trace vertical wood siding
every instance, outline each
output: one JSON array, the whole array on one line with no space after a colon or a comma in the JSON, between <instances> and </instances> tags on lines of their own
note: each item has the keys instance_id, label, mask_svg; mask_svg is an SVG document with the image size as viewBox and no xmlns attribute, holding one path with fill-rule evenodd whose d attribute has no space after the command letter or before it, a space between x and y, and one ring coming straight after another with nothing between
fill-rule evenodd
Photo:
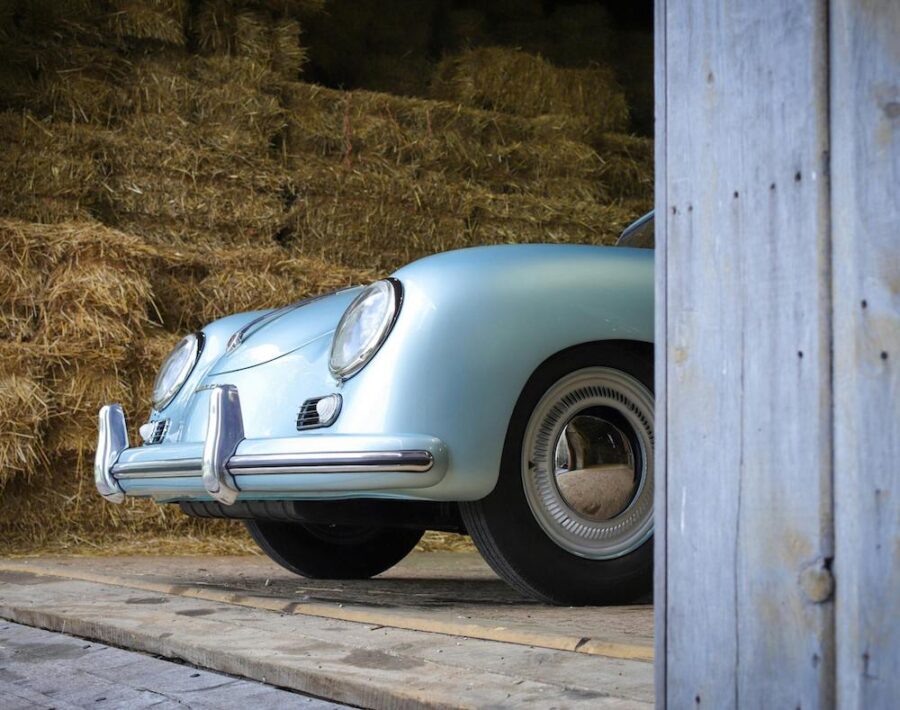
<instances>
[{"instance_id":1,"label":"vertical wood siding","mask_svg":"<svg viewBox=\"0 0 900 710\"><path fill-rule=\"evenodd\" d=\"M657 86L664 91L665 108L658 129L659 229L658 293L660 390L667 399L660 434L664 453L661 491L665 522L657 540L664 579L659 631L666 657L659 703L673 707L826 707L833 703L834 611L830 566L833 555L832 492L832 374L830 196L828 173L828 15L825 2L657 0L662 60L657 70Z\"/></svg>"},{"instance_id":2,"label":"vertical wood siding","mask_svg":"<svg viewBox=\"0 0 900 710\"><path fill-rule=\"evenodd\" d=\"M841 708L886 708L900 705L900 3L895 0L837 0L831 6L831 44L832 239L833 243L835 475L837 696Z\"/></svg>"}]
</instances>

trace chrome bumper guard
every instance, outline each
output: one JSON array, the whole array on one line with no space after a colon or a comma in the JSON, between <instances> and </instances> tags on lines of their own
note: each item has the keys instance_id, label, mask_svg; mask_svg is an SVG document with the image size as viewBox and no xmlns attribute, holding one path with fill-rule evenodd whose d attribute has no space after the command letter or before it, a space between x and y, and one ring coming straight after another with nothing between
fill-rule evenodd
<instances>
[{"instance_id":1,"label":"chrome bumper guard","mask_svg":"<svg viewBox=\"0 0 900 710\"><path fill-rule=\"evenodd\" d=\"M210 398L208 425L201 458L120 463L118 459L128 447L127 425L122 407L118 404L106 405L99 412L98 446L95 459L95 483L100 494L109 501L121 504L126 496L118 480L137 478L165 478L199 476L206 491L213 499L224 504L232 504L240 493L233 474L306 473L406 472L423 473L431 470L435 459L430 451L422 450L351 452L236 454L237 448L244 439L243 422L238 391L232 384L213 387Z\"/></svg>"},{"instance_id":2,"label":"chrome bumper guard","mask_svg":"<svg viewBox=\"0 0 900 710\"><path fill-rule=\"evenodd\" d=\"M128 446L127 430L123 408L117 404L103 406L99 411L99 423L98 444L94 466L95 484L100 494L109 501L116 503L124 502L125 495L112 473L113 466L121 454Z\"/></svg>"}]
</instances>

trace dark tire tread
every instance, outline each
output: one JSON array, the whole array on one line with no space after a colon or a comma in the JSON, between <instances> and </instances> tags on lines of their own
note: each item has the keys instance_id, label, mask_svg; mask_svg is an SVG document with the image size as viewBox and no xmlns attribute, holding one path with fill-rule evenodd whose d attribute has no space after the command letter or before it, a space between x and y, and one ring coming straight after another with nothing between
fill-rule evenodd
<instances>
[{"instance_id":1,"label":"dark tire tread","mask_svg":"<svg viewBox=\"0 0 900 710\"><path fill-rule=\"evenodd\" d=\"M612 560L588 560L574 555L555 545L536 522L525 498L522 485L520 455L525 428L537 401L561 377L581 368L601 365L619 369L637 378L653 391L653 346L640 343L618 342L589 344L564 351L541 365L524 387L512 415L503 449L500 474L494 490L484 499L460 503L461 516L477 548L489 566L515 589L525 595L547 603L573 605L628 602L647 594L652 586L652 537L632 553Z\"/></svg>"},{"instance_id":2,"label":"dark tire tread","mask_svg":"<svg viewBox=\"0 0 900 710\"><path fill-rule=\"evenodd\" d=\"M244 521L249 534L267 556L282 567L298 575L313 579L367 579L391 568L410 553L424 534L424 530L388 527L372 529L371 534L359 540L350 542L330 542L310 532L303 524L257 520Z\"/></svg>"}]
</instances>

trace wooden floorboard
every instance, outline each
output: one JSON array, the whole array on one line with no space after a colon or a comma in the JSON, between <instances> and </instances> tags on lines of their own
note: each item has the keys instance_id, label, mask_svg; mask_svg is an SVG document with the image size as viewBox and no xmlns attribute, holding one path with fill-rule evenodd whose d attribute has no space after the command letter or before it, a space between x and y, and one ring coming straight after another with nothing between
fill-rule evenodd
<instances>
[{"instance_id":1,"label":"wooden floorboard","mask_svg":"<svg viewBox=\"0 0 900 710\"><path fill-rule=\"evenodd\" d=\"M512 706L524 703L562 707L648 707L654 700L652 663L628 656L627 648L649 649L645 630L652 627L652 609L646 606L578 609L548 607L513 597L501 586L472 584L481 572L473 573L468 585L481 591L455 600L447 591L468 573L412 568L397 572L392 593L377 593L379 580L349 587L332 582L315 587L252 558L193 560L85 559L0 561L0 616L31 625L68 632L136 650L184 660L195 665L345 703L367 707L429 708ZM481 628L532 634L508 642L474 637L466 631ZM559 649L560 642L578 630L581 647L594 643L604 654ZM414 627L428 618L445 620L448 626L438 633ZM316 614L296 611L310 603ZM361 615L351 620L341 616L345 611ZM402 616L409 615L408 626L398 625Z\"/></svg>"}]
</instances>

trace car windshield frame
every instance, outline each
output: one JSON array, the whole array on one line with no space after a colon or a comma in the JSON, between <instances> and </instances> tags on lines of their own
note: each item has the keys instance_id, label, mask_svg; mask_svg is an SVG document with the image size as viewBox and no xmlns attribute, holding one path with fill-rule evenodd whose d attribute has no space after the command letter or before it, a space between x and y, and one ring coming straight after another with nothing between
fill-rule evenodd
<instances>
[{"instance_id":1,"label":"car windshield frame","mask_svg":"<svg viewBox=\"0 0 900 710\"><path fill-rule=\"evenodd\" d=\"M653 249L655 246L655 223L654 221L655 211L651 210L627 227L622 233L616 242L616 246L635 248L644 248Z\"/></svg>"}]
</instances>

